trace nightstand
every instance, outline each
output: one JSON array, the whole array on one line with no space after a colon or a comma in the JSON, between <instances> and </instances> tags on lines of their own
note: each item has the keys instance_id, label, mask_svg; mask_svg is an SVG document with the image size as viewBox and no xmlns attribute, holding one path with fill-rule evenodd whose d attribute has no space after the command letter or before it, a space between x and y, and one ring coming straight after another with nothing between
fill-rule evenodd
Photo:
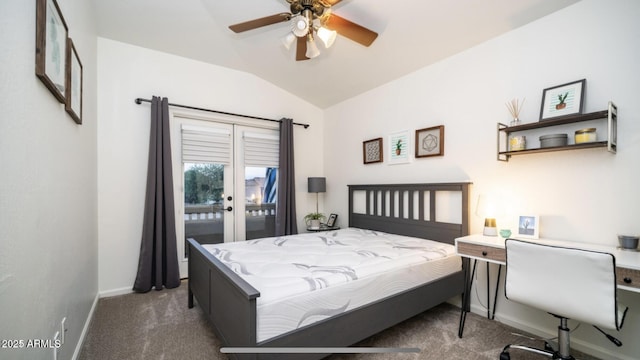
<instances>
[{"instance_id":1,"label":"nightstand","mask_svg":"<svg viewBox=\"0 0 640 360\"><path fill-rule=\"evenodd\" d=\"M330 227L324 224L320 224L322 225L318 228L313 228L307 227L307 231L310 232L316 232L329 231L338 230L341 228L338 226L334 226Z\"/></svg>"}]
</instances>

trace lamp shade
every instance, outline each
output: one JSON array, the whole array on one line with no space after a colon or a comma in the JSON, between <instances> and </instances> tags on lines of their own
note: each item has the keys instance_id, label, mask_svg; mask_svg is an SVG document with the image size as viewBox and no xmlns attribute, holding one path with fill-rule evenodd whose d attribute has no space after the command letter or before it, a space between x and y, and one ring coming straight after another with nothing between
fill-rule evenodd
<instances>
[{"instance_id":1,"label":"lamp shade","mask_svg":"<svg viewBox=\"0 0 640 360\"><path fill-rule=\"evenodd\" d=\"M497 231L496 222L495 218L501 215L502 209L501 201L498 197L494 196L480 195L478 199L478 203L476 209L476 215L486 218L485 219L483 234L486 236L497 236Z\"/></svg>"},{"instance_id":2,"label":"lamp shade","mask_svg":"<svg viewBox=\"0 0 640 360\"><path fill-rule=\"evenodd\" d=\"M309 21L306 17L301 15L296 15L292 20L292 32L298 37L306 36L309 32Z\"/></svg>"},{"instance_id":3,"label":"lamp shade","mask_svg":"<svg viewBox=\"0 0 640 360\"><path fill-rule=\"evenodd\" d=\"M305 55L309 58L314 58L320 55L320 52L318 48L312 35L310 34L308 35L307 36L307 49Z\"/></svg>"},{"instance_id":4,"label":"lamp shade","mask_svg":"<svg viewBox=\"0 0 640 360\"><path fill-rule=\"evenodd\" d=\"M324 177L309 177L308 180L308 192L311 193L316 193L325 192L326 190L326 178Z\"/></svg>"},{"instance_id":5,"label":"lamp shade","mask_svg":"<svg viewBox=\"0 0 640 360\"><path fill-rule=\"evenodd\" d=\"M290 32L285 35L285 36L281 38L281 40L286 49L289 50L296 38L295 34L292 32Z\"/></svg>"},{"instance_id":6,"label":"lamp shade","mask_svg":"<svg viewBox=\"0 0 640 360\"><path fill-rule=\"evenodd\" d=\"M483 217L490 218L494 218L500 215L501 209L500 203L498 198L494 196L483 195L479 195L476 210L476 215Z\"/></svg>"},{"instance_id":7,"label":"lamp shade","mask_svg":"<svg viewBox=\"0 0 640 360\"><path fill-rule=\"evenodd\" d=\"M321 39L324 44L326 48L328 48L332 46L336 38L337 34L337 32L333 30L330 30L324 27L320 27L317 31L317 36Z\"/></svg>"}]
</instances>

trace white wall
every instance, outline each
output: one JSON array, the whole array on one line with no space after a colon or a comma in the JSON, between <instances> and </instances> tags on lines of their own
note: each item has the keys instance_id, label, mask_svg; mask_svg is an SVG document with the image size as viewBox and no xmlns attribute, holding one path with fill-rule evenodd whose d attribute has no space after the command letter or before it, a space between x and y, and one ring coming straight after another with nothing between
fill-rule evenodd
<instances>
[{"instance_id":1,"label":"white wall","mask_svg":"<svg viewBox=\"0 0 640 360\"><path fill-rule=\"evenodd\" d=\"M637 64L640 57L640 43L636 40L640 31L640 2L633 0L619 1L585 0L563 10L398 80L325 110L325 170L328 186L334 189L326 194L327 206L337 212L346 224L346 184L371 183L442 182L468 180L473 182L471 211L475 211L475 201L479 193L503 193L509 200L512 215L497 219L500 227L514 227L515 215L529 213L540 215L542 237L617 245L617 233L640 234L640 188L637 184L640 174L638 163L640 156L640 72ZM618 152L615 156L602 149L558 152L512 157L508 163L496 162L496 123L511 120L504 103L513 98L526 98L521 118L525 123L538 121L543 88L587 78L585 112L604 110L611 99L619 106ZM406 165L362 164L362 141L382 136L388 150L387 135L398 130L413 130L445 124L445 157L416 159ZM586 324L572 335L574 342L628 359L636 359L640 351L637 335L640 330L640 296L621 291L620 298L633 306L624 330L616 335L625 345L618 349ZM502 297L498 306L497 319L554 333L557 323L548 315L508 303ZM471 229L473 233L481 232L483 219L471 215ZM486 288L480 283L479 297L484 300ZM478 299L473 299L475 309L480 310Z\"/></svg>"},{"instance_id":2,"label":"white wall","mask_svg":"<svg viewBox=\"0 0 640 360\"><path fill-rule=\"evenodd\" d=\"M35 74L35 37L36 1L4 0L0 3L0 106L2 113L0 122L0 256L0 339L51 339L60 326L61 319L67 316L66 342L60 350L60 359L71 359L98 291L97 222L96 77L96 34L92 7L84 0L57 0L84 67L83 124L78 126ZM0 349L0 359L53 359L53 349L31 349L14 350Z\"/></svg>"},{"instance_id":3,"label":"white wall","mask_svg":"<svg viewBox=\"0 0 640 360\"><path fill-rule=\"evenodd\" d=\"M322 176L322 152L318 151L323 143L322 111L317 108L252 75L106 39L98 38L99 95L98 112L98 168L100 293L111 294L129 291L134 283L138 262L143 213L147 166L150 110L149 104L136 105L133 100L139 97L149 99L154 95L166 97L174 103L275 119L290 117L296 122L311 124L307 130L297 125L294 130L297 202L298 213L303 214L315 208L315 197L307 193L306 177L311 176ZM302 227L302 215L297 226Z\"/></svg>"}]
</instances>

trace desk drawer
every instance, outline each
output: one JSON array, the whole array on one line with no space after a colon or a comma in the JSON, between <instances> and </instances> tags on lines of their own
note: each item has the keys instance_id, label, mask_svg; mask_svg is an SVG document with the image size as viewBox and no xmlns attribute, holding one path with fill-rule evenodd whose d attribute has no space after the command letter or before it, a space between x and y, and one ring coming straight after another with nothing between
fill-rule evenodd
<instances>
[{"instance_id":1,"label":"desk drawer","mask_svg":"<svg viewBox=\"0 0 640 360\"><path fill-rule=\"evenodd\" d=\"M616 267L616 274L617 284L640 289L640 270L637 270L620 267Z\"/></svg>"},{"instance_id":2,"label":"desk drawer","mask_svg":"<svg viewBox=\"0 0 640 360\"><path fill-rule=\"evenodd\" d=\"M481 245L471 244L463 242L457 242L457 248L459 255L467 255L479 258L485 258L489 260L497 261L502 263L506 262L506 250L504 249Z\"/></svg>"}]
</instances>

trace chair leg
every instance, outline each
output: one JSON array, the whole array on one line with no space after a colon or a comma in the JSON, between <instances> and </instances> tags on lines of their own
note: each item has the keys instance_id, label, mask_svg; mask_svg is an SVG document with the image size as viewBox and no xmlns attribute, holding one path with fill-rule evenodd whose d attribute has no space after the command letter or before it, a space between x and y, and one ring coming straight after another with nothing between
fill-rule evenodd
<instances>
[{"instance_id":1,"label":"chair leg","mask_svg":"<svg viewBox=\"0 0 640 360\"><path fill-rule=\"evenodd\" d=\"M569 360L575 359L570 355L570 330L568 327L566 318L560 318L561 323L558 329L558 359Z\"/></svg>"},{"instance_id":2,"label":"chair leg","mask_svg":"<svg viewBox=\"0 0 640 360\"><path fill-rule=\"evenodd\" d=\"M518 349L535 353L549 357L553 359L556 359L555 355L557 354L553 351L545 350L531 347L522 345L511 345L511 344L504 347L500 355L500 360L510 360L509 349Z\"/></svg>"}]
</instances>

